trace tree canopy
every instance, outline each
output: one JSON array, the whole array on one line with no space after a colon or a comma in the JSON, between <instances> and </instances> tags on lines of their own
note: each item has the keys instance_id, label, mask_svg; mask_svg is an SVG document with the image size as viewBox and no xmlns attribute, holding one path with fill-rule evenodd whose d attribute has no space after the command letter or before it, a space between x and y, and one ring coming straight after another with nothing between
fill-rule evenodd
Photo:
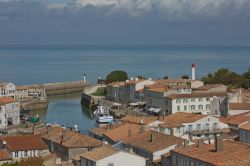
<instances>
[{"instance_id":1,"label":"tree canopy","mask_svg":"<svg viewBox=\"0 0 250 166\"><path fill-rule=\"evenodd\" d=\"M250 69L246 72L242 74L237 74L237 73L230 70L226 68L220 68L222 69L218 69L214 74L210 73L206 76L202 78L202 81L206 84L218 84L220 83L226 85L230 88L248 88L248 84L250 80Z\"/></svg>"},{"instance_id":2,"label":"tree canopy","mask_svg":"<svg viewBox=\"0 0 250 166\"><path fill-rule=\"evenodd\" d=\"M110 83L120 81L126 81L128 78L127 73L123 71L119 70L115 70L117 71L112 71L111 73L107 75L106 79L106 83Z\"/></svg>"},{"instance_id":3,"label":"tree canopy","mask_svg":"<svg viewBox=\"0 0 250 166\"><path fill-rule=\"evenodd\" d=\"M189 79L189 76L187 75L182 75L182 77L180 78L185 79Z\"/></svg>"}]
</instances>

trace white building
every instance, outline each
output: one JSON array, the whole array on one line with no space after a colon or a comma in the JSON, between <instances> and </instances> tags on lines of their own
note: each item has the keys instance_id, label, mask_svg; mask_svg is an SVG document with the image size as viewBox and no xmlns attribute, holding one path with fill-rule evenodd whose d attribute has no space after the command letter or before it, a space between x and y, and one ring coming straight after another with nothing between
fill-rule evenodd
<instances>
[{"instance_id":1,"label":"white building","mask_svg":"<svg viewBox=\"0 0 250 166\"><path fill-rule=\"evenodd\" d=\"M227 108L227 94L225 93L192 93L188 94L173 94L169 95L166 97L168 101L168 112L169 114L173 114L179 112L193 113L197 113L207 115L221 115Z\"/></svg>"},{"instance_id":2,"label":"white building","mask_svg":"<svg viewBox=\"0 0 250 166\"><path fill-rule=\"evenodd\" d=\"M20 102L18 102L14 99L10 97L1 97L0 100L0 128L4 128L13 125L18 125L20 122Z\"/></svg>"},{"instance_id":3,"label":"white building","mask_svg":"<svg viewBox=\"0 0 250 166\"><path fill-rule=\"evenodd\" d=\"M146 166L146 159L137 155L128 153L126 152L120 151L111 147L100 147L102 148L97 148L89 152L84 153L80 155L80 160L81 166Z\"/></svg>"},{"instance_id":4,"label":"white building","mask_svg":"<svg viewBox=\"0 0 250 166\"><path fill-rule=\"evenodd\" d=\"M190 139L190 140L198 138L212 138L214 134L218 134L222 132L224 128L225 129L228 128L228 125L224 123L220 122L219 118L205 115L188 113L179 112L172 115L166 116L164 119L164 123L159 124L159 131L165 134L172 135L183 138L184 139Z\"/></svg>"},{"instance_id":5,"label":"white building","mask_svg":"<svg viewBox=\"0 0 250 166\"><path fill-rule=\"evenodd\" d=\"M20 135L18 136L8 136L0 137L0 148L2 149L6 149L15 161L23 158L45 156L49 154L50 154L49 151L48 147L42 139L40 135Z\"/></svg>"},{"instance_id":6,"label":"white building","mask_svg":"<svg viewBox=\"0 0 250 166\"><path fill-rule=\"evenodd\" d=\"M0 97L10 97L15 98L15 94L16 86L12 83L1 83L0 81Z\"/></svg>"}]
</instances>

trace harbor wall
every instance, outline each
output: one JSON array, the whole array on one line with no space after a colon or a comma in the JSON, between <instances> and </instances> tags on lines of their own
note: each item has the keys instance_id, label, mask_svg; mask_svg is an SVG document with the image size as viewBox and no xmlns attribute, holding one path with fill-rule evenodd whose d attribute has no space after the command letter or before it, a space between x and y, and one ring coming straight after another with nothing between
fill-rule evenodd
<instances>
[{"instance_id":1,"label":"harbor wall","mask_svg":"<svg viewBox=\"0 0 250 166\"><path fill-rule=\"evenodd\" d=\"M47 96L51 96L64 95L77 93L82 92L87 86L91 86L87 83L82 82L84 81L71 81L73 82L69 82L57 83L45 84L43 85L45 89L46 93Z\"/></svg>"},{"instance_id":2,"label":"harbor wall","mask_svg":"<svg viewBox=\"0 0 250 166\"><path fill-rule=\"evenodd\" d=\"M21 110L33 110L46 109L48 106L48 100L45 100L41 101L35 101L21 102Z\"/></svg>"}]
</instances>

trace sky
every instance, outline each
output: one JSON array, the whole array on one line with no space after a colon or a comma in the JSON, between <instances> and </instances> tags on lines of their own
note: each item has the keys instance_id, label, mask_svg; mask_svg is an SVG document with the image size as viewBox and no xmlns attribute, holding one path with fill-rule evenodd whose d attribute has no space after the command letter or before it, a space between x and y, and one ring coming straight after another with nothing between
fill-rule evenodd
<instances>
[{"instance_id":1,"label":"sky","mask_svg":"<svg viewBox=\"0 0 250 166\"><path fill-rule=\"evenodd\" d=\"M125 44L129 45L140 44L195 45L230 45L250 46L250 0L0 0L0 45L18 44L25 45L93 45L98 44L102 45L115 44Z\"/></svg>"}]
</instances>

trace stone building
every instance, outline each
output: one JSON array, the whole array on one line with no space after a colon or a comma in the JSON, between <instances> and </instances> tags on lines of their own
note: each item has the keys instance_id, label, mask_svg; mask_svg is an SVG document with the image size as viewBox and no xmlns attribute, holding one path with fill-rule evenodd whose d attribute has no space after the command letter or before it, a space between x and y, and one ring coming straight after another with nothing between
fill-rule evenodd
<instances>
[{"instance_id":1,"label":"stone building","mask_svg":"<svg viewBox=\"0 0 250 166\"><path fill-rule=\"evenodd\" d=\"M18 125L20 122L20 102L17 102L14 98L10 97L0 97L0 129L2 128L6 128L6 127L14 125Z\"/></svg>"}]
</instances>

